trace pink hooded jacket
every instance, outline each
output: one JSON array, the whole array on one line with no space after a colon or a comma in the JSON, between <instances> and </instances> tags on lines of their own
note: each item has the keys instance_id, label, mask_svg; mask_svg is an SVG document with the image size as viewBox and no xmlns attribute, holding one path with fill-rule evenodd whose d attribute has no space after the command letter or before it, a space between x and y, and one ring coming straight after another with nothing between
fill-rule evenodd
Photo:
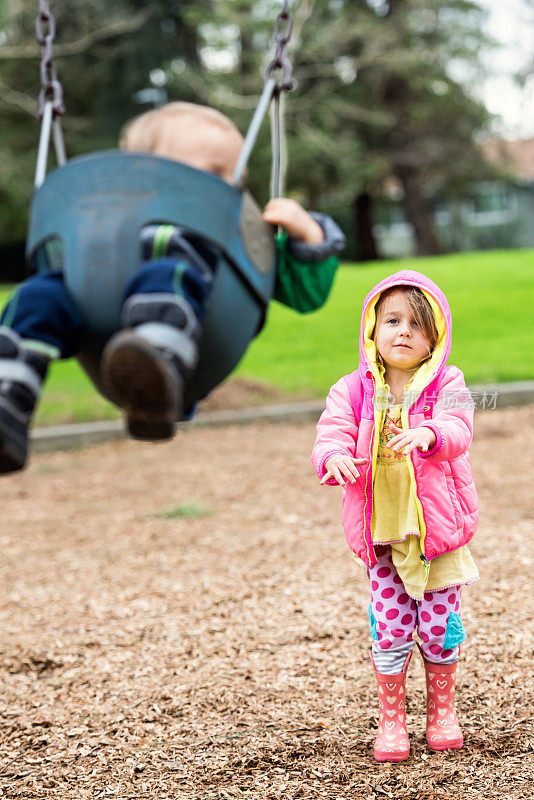
<instances>
[{"instance_id":1,"label":"pink hooded jacket","mask_svg":"<svg viewBox=\"0 0 534 800\"><path fill-rule=\"evenodd\" d=\"M358 370L340 379L330 390L324 411L317 425L317 435L312 454L312 463L319 477L324 477L326 460L335 453L368 459L368 463L359 469L360 476L353 485L348 482L343 489L343 525L349 546L364 563L371 566L377 562L372 542L371 528L373 472L376 464L379 433L383 420L385 383L376 362L376 350L371 336L376 320L375 307L381 292L396 285L412 285L421 288L433 309L439 340L430 359L421 366L405 394L401 417L403 428L430 427L436 435L436 445L426 453L416 448L407 458L419 516L422 558L426 561L465 545L475 533L478 521L478 504L469 461L468 449L472 441L473 401L465 385L463 374L457 367L446 365L451 345L452 321L449 305L444 294L434 282L417 271L402 270L378 283L364 299L359 339L360 361ZM338 485L332 478L328 483Z\"/></svg>"}]
</instances>

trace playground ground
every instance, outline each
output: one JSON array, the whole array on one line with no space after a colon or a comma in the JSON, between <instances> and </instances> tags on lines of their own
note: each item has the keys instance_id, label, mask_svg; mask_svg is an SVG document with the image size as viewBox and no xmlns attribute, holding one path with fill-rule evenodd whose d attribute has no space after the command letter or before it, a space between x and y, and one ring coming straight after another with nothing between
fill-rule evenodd
<instances>
[{"instance_id":1,"label":"playground ground","mask_svg":"<svg viewBox=\"0 0 534 800\"><path fill-rule=\"evenodd\" d=\"M458 676L458 708L465 735L464 750L440 755L428 750L424 740L424 676L419 658L414 656L408 679L408 720L412 744L410 760L399 765L374 763L371 751L377 720L374 681L369 663L366 580L343 543L338 490L318 487L308 460L315 429L308 423L252 426L182 432L171 443L158 446L116 442L78 451L35 456L27 472L1 480L0 639L0 794L3 798L209 800L341 799L345 800L529 799L534 796L532 615L534 414L533 406L477 413L472 460L481 502L481 525L473 546L483 580L465 590L463 610L467 639Z\"/></svg>"}]
</instances>

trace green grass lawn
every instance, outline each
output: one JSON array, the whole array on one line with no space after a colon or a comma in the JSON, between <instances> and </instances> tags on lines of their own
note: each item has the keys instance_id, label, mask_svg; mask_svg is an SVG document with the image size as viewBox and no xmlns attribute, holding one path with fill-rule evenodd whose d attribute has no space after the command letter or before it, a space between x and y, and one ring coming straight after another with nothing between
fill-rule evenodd
<instances>
[{"instance_id":1,"label":"green grass lawn","mask_svg":"<svg viewBox=\"0 0 534 800\"><path fill-rule=\"evenodd\" d=\"M372 286L389 274L403 267L416 268L431 277L446 293L452 309L454 326L451 362L462 368L469 383L523 380L534 378L534 326L532 322L534 303L534 249L457 254L434 258L415 258L405 262L393 261L341 267L331 296L325 308L315 314L301 316L273 302L267 326L251 346L236 375L269 383L286 392L312 396L324 396L333 382L356 367L358 360L358 329L363 299ZM38 413L37 424L109 418L119 415L117 410L99 396L74 360L53 365ZM9 291L4 288L0 293L2 304Z\"/></svg>"}]
</instances>

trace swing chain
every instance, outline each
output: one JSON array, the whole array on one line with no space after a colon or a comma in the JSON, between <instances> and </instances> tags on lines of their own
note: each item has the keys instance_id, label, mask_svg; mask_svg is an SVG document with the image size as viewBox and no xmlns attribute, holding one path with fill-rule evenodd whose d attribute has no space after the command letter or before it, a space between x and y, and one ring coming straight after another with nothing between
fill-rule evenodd
<instances>
[{"instance_id":1,"label":"swing chain","mask_svg":"<svg viewBox=\"0 0 534 800\"><path fill-rule=\"evenodd\" d=\"M271 197L279 197L282 190L285 170L285 153L283 123L283 111L281 106L282 92L288 92L293 88L292 65L287 54L287 45L291 37L293 26L293 17L289 10L289 0L283 0L283 6L275 21L273 40L276 46L274 57L265 70L263 91L251 121L234 171L233 182L238 186L242 185L247 165L264 117L273 102L272 135ZM282 79L279 84L273 73L282 69Z\"/></svg>"},{"instance_id":2,"label":"swing chain","mask_svg":"<svg viewBox=\"0 0 534 800\"><path fill-rule=\"evenodd\" d=\"M276 92L289 91L293 88L292 69L292 65L287 54L287 45L291 37L293 28L293 17L289 10L289 0L284 0L282 9L275 19L273 40L276 46L274 58L267 67L265 73L265 81L269 80L275 70L282 70L282 79L281 83L277 84Z\"/></svg>"},{"instance_id":3,"label":"swing chain","mask_svg":"<svg viewBox=\"0 0 534 800\"><path fill-rule=\"evenodd\" d=\"M49 101L52 105L53 117L62 116L65 112L63 100L63 88L58 76L53 60L53 46L56 31L55 18L49 8L49 0L39 0L39 11L35 25L37 42L41 45L42 54L40 67L41 89L39 96L39 117L43 119L46 105Z\"/></svg>"}]
</instances>

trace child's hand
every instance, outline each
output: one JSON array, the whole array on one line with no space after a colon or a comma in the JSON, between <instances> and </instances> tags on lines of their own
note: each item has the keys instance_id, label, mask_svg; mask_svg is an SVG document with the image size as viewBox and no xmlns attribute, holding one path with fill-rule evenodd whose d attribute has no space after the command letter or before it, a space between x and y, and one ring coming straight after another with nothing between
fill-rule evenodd
<instances>
[{"instance_id":1,"label":"child's hand","mask_svg":"<svg viewBox=\"0 0 534 800\"><path fill-rule=\"evenodd\" d=\"M397 453L402 450L402 455L407 455L412 452L415 448L419 448L425 452L433 448L436 443L436 436L433 430L427 427L423 427L405 430L396 426L393 422L389 422L389 430L396 435L387 443L387 447L392 449Z\"/></svg>"},{"instance_id":2,"label":"child's hand","mask_svg":"<svg viewBox=\"0 0 534 800\"><path fill-rule=\"evenodd\" d=\"M308 244L317 244L325 240L322 228L300 204L293 200L285 198L276 198L269 201L264 209L263 216L264 221L270 224L282 226L292 238L301 240Z\"/></svg>"},{"instance_id":3,"label":"child's hand","mask_svg":"<svg viewBox=\"0 0 534 800\"><path fill-rule=\"evenodd\" d=\"M359 476L359 472L356 467L368 463L368 459L362 458L359 459L339 454L336 454L327 459L325 463L326 472L320 482L322 486L330 479L335 479L339 485L344 486L346 482L344 478L348 479L350 483L354 484Z\"/></svg>"}]
</instances>

